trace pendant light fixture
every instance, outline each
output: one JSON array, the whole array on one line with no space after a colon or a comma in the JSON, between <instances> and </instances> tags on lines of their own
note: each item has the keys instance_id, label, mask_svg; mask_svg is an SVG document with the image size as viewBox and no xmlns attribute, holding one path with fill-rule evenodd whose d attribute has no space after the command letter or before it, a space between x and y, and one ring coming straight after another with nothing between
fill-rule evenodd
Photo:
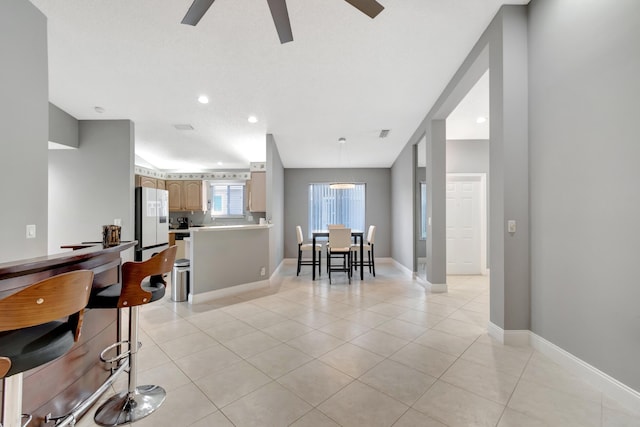
<instances>
[{"instance_id":1,"label":"pendant light fixture","mask_svg":"<svg viewBox=\"0 0 640 427\"><path fill-rule=\"evenodd\" d=\"M329 184L329 188L333 190L341 190L354 189L355 187L355 183L351 182L335 182ZM337 140L340 145L340 162L342 162L342 148L345 143L346 145L346 139L345 137L341 137Z\"/></svg>"}]
</instances>

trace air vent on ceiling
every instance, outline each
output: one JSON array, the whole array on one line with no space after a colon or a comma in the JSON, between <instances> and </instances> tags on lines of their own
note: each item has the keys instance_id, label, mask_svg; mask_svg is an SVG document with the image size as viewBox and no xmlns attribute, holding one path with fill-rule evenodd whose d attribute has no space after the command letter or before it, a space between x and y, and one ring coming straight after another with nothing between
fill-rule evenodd
<instances>
[{"instance_id":1,"label":"air vent on ceiling","mask_svg":"<svg viewBox=\"0 0 640 427\"><path fill-rule=\"evenodd\" d=\"M173 126L178 130L186 131L187 130L194 130L194 128L192 125L188 124L177 124Z\"/></svg>"},{"instance_id":2,"label":"air vent on ceiling","mask_svg":"<svg viewBox=\"0 0 640 427\"><path fill-rule=\"evenodd\" d=\"M389 129L382 129L379 135L380 138L386 138L388 135L390 131Z\"/></svg>"}]
</instances>

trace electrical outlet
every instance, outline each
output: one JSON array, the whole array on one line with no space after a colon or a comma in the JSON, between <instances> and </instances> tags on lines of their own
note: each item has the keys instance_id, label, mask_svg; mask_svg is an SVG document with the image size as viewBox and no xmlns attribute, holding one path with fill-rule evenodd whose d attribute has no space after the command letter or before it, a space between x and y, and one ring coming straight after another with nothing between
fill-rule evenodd
<instances>
[{"instance_id":1,"label":"electrical outlet","mask_svg":"<svg viewBox=\"0 0 640 427\"><path fill-rule=\"evenodd\" d=\"M266 269L265 267L261 267L260 274L261 276L265 276L266 274Z\"/></svg>"},{"instance_id":2,"label":"electrical outlet","mask_svg":"<svg viewBox=\"0 0 640 427\"><path fill-rule=\"evenodd\" d=\"M122 220L119 218L115 218L117 219L114 219L113 225L120 226L122 225Z\"/></svg>"},{"instance_id":3,"label":"electrical outlet","mask_svg":"<svg viewBox=\"0 0 640 427\"><path fill-rule=\"evenodd\" d=\"M31 239L36 238L36 224L26 225L26 237L27 239Z\"/></svg>"}]
</instances>

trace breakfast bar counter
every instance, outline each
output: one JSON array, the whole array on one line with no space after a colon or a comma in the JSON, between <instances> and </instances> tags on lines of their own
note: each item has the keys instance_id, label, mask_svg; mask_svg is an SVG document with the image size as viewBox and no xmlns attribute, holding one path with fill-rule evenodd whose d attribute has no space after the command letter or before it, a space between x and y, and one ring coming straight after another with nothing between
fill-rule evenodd
<instances>
[{"instance_id":1,"label":"breakfast bar counter","mask_svg":"<svg viewBox=\"0 0 640 427\"><path fill-rule=\"evenodd\" d=\"M189 249L190 268L191 272L190 277L189 302L194 303L252 288L264 286L270 275L269 266L269 243L272 224L248 224L246 225L236 225L193 227L189 229L191 233Z\"/></svg>"},{"instance_id":2,"label":"breakfast bar counter","mask_svg":"<svg viewBox=\"0 0 640 427\"><path fill-rule=\"evenodd\" d=\"M98 356L102 349L116 341L117 310L86 310L80 339L66 355L44 366L24 373L23 401L23 412L30 413L34 416L33 425L39 425L45 415L51 412L53 416L62 415L72 410L75 405L94 392L109 375L99 361ZM75 249L69 252L0 264L0 300L34 283L52 276L71 271L85 269L94 271L93 287L103 287L120 281L121 252L134 247L136 242L124 242L117 246L104 248L101 243L70 245L66 248Z\"/></svg>"}]
</instances>

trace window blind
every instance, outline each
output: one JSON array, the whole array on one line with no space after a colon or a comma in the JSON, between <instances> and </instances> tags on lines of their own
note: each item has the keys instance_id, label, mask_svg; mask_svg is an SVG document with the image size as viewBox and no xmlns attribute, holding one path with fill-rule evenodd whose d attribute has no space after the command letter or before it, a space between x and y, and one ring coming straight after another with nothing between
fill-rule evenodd
<instances>
[{"instance_id":1,"label":"window blind","mask_svg":"<svg viewBox=\"0 0 640 427\"><path fill-rule=\"evenodd\" d=\"M365 231L365 184L355 184L354 189L331 189L329 183L315 183L309 185L309 238L313 230L326 230L328 224L343 224L349 229Z\"/></svg>"}]
</instances>

